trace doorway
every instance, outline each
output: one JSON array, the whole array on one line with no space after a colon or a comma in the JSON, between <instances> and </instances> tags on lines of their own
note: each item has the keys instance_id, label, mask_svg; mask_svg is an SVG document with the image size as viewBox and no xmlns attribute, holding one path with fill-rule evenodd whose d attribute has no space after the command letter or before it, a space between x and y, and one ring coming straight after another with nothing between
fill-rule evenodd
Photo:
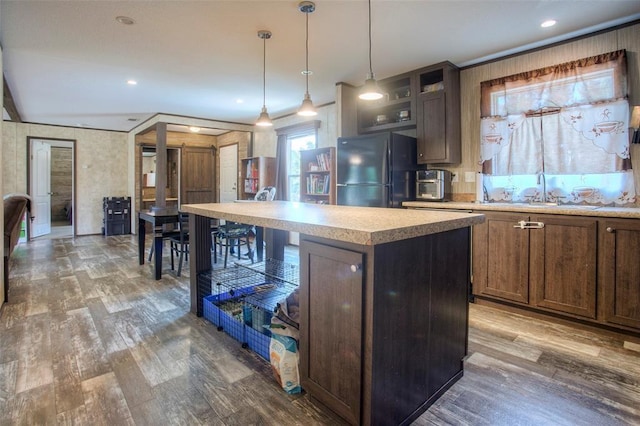
<instances>
[{"instance_id":1,"label":"doorway","mask_svg":"<svg viewBox=\"0 0 640 426\"><path fill-rule=\"evenodd\" d=\"M220 147L219 150L220 172L220 197L219 202L232 202L238 199L237 188L238 166L238 144L233 144Z\"/></svg>"},{"instance_id":2,"label":"doorway","mask_svg":"<svg viewBox=\"0 0 640 426\"><path fill-rule=\"evenodd\" d=\"M28 223L28 235L30 239L37 238L54 238L73 237L75 233L74 207L75 201L75 180L74 176L75 164L75 141L71 140L43 139L29 138L29 195L33 198L32 221Z\"/></svg>"}]
</instances>

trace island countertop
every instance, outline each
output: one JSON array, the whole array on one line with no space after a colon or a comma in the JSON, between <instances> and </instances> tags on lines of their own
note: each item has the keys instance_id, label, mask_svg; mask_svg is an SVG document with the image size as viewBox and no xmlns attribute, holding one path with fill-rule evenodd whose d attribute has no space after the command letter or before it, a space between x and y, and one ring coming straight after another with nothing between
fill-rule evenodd
<instances>
[{"instance_id":1,"label":"island countertop","mask_svg":"<svg viewBox=\"0 0 640 426\"><path fill-rule=\"evenodd\" d=\"M206 217L221 219L281 230L297 232L308 235L363 245L375 245L438 233L482 223L485 215L479 214L441 211L427 211L385 208L323 205L282 201L260 202L243 202L190 204L181 206L181 211Z\"/></svg>"}]
</instances>

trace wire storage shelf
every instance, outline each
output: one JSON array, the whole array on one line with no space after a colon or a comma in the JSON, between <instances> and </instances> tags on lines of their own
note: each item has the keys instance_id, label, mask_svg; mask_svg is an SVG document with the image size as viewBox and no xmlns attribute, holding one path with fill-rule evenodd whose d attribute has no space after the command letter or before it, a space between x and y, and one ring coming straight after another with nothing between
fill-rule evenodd
<instances>
[{"instance_id":1,"label":"wire storage shelf","mask_svg":"<svg viewBox=\"0 0 640 426\"><path fill-rule=\"evenodd\" d=\"M249 265L235 264L228 268L211 270L198 276L198 291L202 296L204 317L242 343L244 347L249 347L268 361L269 354L270 321L277 304L282 301L298 287L299 279L299 269L296 265L273 259Z\"/></svg>"}]
</instances>

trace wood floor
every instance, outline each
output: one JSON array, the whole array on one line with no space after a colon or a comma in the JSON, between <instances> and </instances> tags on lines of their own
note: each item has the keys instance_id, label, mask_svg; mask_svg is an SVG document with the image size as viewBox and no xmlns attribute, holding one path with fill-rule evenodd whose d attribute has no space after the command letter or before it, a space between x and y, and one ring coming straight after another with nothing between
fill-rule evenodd
<instances>
[{"instance_id":1,"label":"wood floor","mask_svg":"<svg viewBox=\"0 0 640 426\"><path fill-rule=\"evenodd\" d=\"M189 266L178 280L167 268L161 281L153 281L151 265L138 266L135 236L86 237L37 241L17 247L11 260L10 301L3 306L0 318L0 424L151 425L338 425L341 421L306 395L286 395L274 380L269 364L203 319L189 313ZM414 425L640 425L640 339L590 331L508 313L484 306L471 305L470 349L463 378L416 421Z\"/></svg>"}]
</instances>

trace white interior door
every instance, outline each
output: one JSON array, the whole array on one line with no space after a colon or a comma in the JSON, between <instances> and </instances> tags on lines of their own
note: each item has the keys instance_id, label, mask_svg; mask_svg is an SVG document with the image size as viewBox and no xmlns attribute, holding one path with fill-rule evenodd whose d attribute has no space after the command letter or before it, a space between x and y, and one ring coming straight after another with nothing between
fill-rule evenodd
<instances>
[{"instance_id":1,"label":"white interior door","mask_svg":"<svg viewBox=\"0 0 640 426\"><path fill-rule=\"evenodd\" d=\"M232 202L238 199L237 191L238 171L238 157L237 144L220 147L219 151L220 169L220 202Z\"/></svg>"},{"instance_id":2,"label":"white interior door","mask_svg":"<svg viewBox=\"0 0 640 426\"><path fill-rule=\"evenodd\" d=\"M51 173L51 147L48 143L38 140L31 140L31 195L34 203L32 215L33 219L31 230L31 237L37 237L51 233L51 183L50 179Z\"/></svg>"}]
</instances>

